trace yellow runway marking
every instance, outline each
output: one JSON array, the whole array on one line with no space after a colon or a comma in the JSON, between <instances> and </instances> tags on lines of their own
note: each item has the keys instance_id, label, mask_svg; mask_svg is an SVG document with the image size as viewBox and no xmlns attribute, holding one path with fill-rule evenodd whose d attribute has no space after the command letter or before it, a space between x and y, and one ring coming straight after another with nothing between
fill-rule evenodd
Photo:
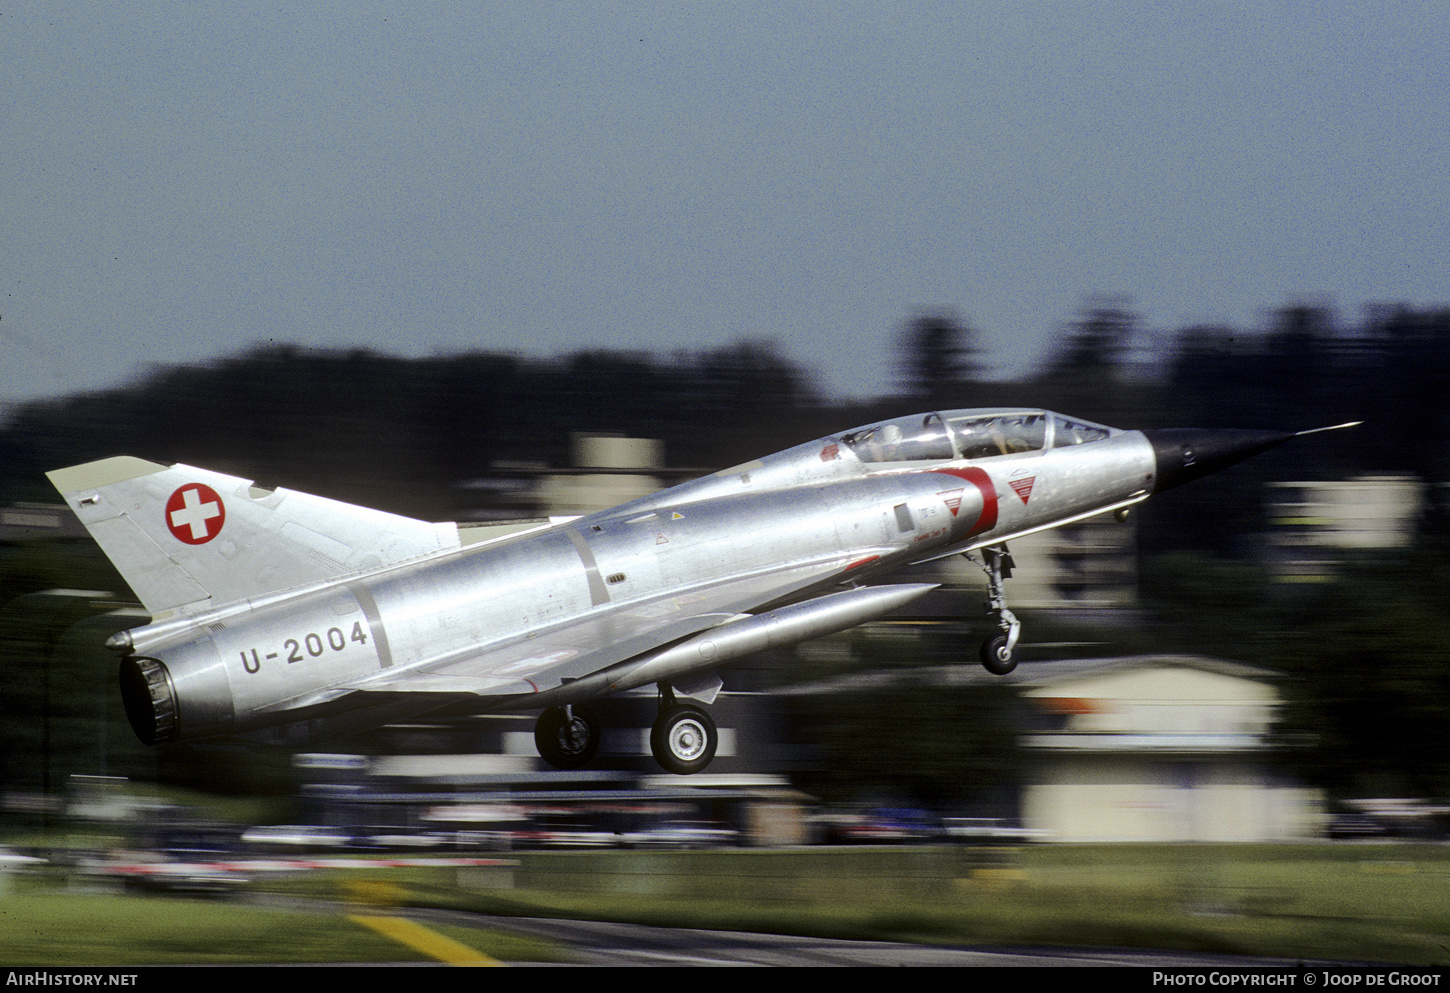
<instances>
[{"instance_id":1,"label":"yellow runway marking","mask_svg":"<svg viewBox=\"0 0 1450 993\"><path fill-rule=\"evenodd\" d=\"M466 945L459 943L413 921L399 917L364 915L349 915L349 919L396 941L441 961L456 965L471 966L502 966L502 963Z\"/></svg>"}]
</instances>

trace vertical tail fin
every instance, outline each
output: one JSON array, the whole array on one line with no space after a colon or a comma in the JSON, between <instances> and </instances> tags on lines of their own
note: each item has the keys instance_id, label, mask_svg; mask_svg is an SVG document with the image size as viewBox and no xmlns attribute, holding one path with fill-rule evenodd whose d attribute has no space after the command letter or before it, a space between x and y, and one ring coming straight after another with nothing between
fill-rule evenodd
<instances>
[{"instance_id":1,"label":"vertical tail fin","mask_svg":"<svg viewBox=\"0 0 1450 993\"><path fill-rule=\"evenodd\" d=\"M167 466L123 455L49 472L48 477L153 617L178 607L219 605L325 580L459 546L456 525L429 523L288 490L258 488L248 480L179 464Z\"/></svg>"}]
</instances>

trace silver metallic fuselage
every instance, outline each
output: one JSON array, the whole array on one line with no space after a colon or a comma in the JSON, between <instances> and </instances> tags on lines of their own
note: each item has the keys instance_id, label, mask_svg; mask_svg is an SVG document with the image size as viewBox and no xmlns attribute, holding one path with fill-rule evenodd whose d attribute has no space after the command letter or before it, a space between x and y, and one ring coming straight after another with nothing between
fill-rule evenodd
<instances>
[{"instance_id":1,"label":"silver metallic fuselage","mask_svg":"<svg viewBox=\"0 0 1450 993\"><path fill-rule=\"evenodd\" d=\"M730 639L730 625L746 623L748 615L805 604L783 618L777 641L811 637L879 616L896 604L888 598L844 597L816 609L813 600L870 584L896 569L1135 503L1154 490L1155 449L1141 432L1105 429L1089 443L1055 445L1050 426L1039 450L965 458L959 446L948 459L864 457L841 435L813 442L578 519L248 601L130 632L132 653L162 660L173 684L183 739L242 732L352 708L364 702L356 688L412 675L425 680L472 656L498 657L487 694L471 689L480 709L552 706L715 667L723 660L689 641L708 629ZM742 587L782 572L813 577L785 594L706 615L684 608L701 592L739 581ZM612 625L629 626L617 658L603 677L584 643L605 637ZM415 691L395 701L405 710L425 711L457 700L448 679L438 674L437 697ZM732 657L762 642L741 627Z\"/></svg>"}]
</instances>

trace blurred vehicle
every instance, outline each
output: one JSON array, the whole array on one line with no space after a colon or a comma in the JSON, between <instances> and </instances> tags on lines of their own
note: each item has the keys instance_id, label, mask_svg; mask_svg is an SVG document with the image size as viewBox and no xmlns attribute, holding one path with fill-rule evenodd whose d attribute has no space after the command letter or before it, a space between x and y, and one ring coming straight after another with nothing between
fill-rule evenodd
<instances>
[{"instance_id":1,"label":"blurred vehicle","mask_svg":"<svg viewBox=\"0 0 1450 993\"><path fill-rule=\"evenodd\" d=\"M1326 830L1329 838L1339 840L1347 839L1382 838L1390 834L1389 828L1369 815L1357 813L1341 813L1330 818Z\"/></svg>"},{"instance_id":2,"label":"blurred vehicle","mask_svg":"<svg viewBox=\"0 0 1450 993\"><path fill-rule=\"evenodd\" d=\"M648 827L641 830L627 833L622 836L622 844L632 848L698 848L732 846L738 842L738 832L711 822L701 821L671 821Z\"/></svg>"},{"instance_id":3,"label":"blurred vehicle","mask_svg":"<svg viewBox=\"0 0 1450 993\"><path fill-rule=\"evenodd\" d=\"M351 840L350 834L337 829L311 825L259 825L248 829L241 835L243 843L249 846L266 849L307 850L339 848L347 847Z\"/></svg>"},{"instance_id":4,"label":"blurred vehicle","mask_svg":"<svg viewBox=\"0 0 1450 993\"><path fill-rule=\"evenodd\" d=\"M443 848L449 846L451 840L442 834L430 832L381 832L352 839L353 847L363 847L381 850L410 850Z\"/></svg>"},{"instance_id":5,"label":"blurred vehicle","mask_svg":"<svg viewBox=\"0 0 1450 993\"><path fill-rule=\"evenodd\" d=\"M126 889L139 891L214 895L232 892L241 888L250 882L250 877L229 869L198 864L163 863L151 865L135 865L118 868L117 872L124 880Z\"/></svg>"},{"instance_id":6,"label":"blurred vehicle","mask_svg":"<svg viewBox=\"0 0 1450 993\"><path fill-rule=\"evenodd\" d=\"M37 856L26 855L9 848L0 848L0 871L24 870L36 868L47 863L47 859Z\"/></svg>"},{"instance_id":7,"label":"blurred vehicle","mask_svg":"<svg viewBox=\"0 0 1450 993\"><path fill-rule=\"evenodd\" d=\"M546 847L552 832L535 827L518 827L520 828L499 829L485 832L489 842L488 847L503 849L530 849Z\"/></svg>"},{"instance_id":8,"label":"blurred vehicle","mask_svg":"<svg viewBox=\"0 0 1450 993\"><path fill-rule=\"evenodd\" d=\"M342 868L390 869L423 866L502 866L514 864L491 858L437 857L433 856L373 858L361 859L355 856L329 857L269 857L207 862L170 860L152 853L130 853L139 857L127 859L120 853L113 853L103 858L84 862L76 867L82 875L99 879L120 880L128 890L217 894L239 889L256 877Z\"/></svg>"},{"instance_id":9,"label":"blurred vehicle","mask_svg":"<svg viewBox=\"0 0 1450 993\"><path fill-rule=\"evenodd\" d=\"M552 848L573 848L612 847L619 843L619 837L614 832L601 829L574 828L563 830L542 832L538 841L539 847Z\"/></svg>"},{"instance_id":10,"label":"blurred vehicle","mask_svg":"<svg viewBox=\"0 0 1450 993\"><path fill-rule=\"evenodd\" d=\"M963 843L986 842L1011 843L1021 843L1044 840L1050 836L1050 831L1026 828L1003 818L984 818L952 817L943 819L944 834L952 841Z\"/></svg>"},{"instance_id":11,"label":"blurred vehicle","mask_svg":"<svg viewBox=\"0 0 1450 993\"><path fill-rule=\"evenodd\" d=\"M942 830L935 816L926 811L910 808L877 808L861 812L828 813L817 819L823 842L830 844L900 844L930 841L941 838Z\"/></svg>"},{"instance_id":12,"label":"blurred vehicle","mask_svg":"<svg viewBox=\"0 0 1450 993\"><path fill-rule=\"evenodd\" d=\"M1429 841L1444 840L1450 831L1450 807L1423 798L1382 797L1346 800L1343 805L1351 809L1334 816L1327 827L1330 838L1374 837L1378 836Z\"/></svg>"}]
</instances>

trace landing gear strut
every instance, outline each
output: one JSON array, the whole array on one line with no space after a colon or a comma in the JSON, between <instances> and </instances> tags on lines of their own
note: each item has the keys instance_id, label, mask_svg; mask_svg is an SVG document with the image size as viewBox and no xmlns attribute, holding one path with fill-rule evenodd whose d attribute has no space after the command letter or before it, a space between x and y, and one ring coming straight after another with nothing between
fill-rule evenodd
<instances>
[{"instance_id":1,"label":"landing gear strut","mask_svg":"<svg viewBox=\"0 0 1450 993\"><path fill-rule=\"evenodd\" d=\"M546 709L537 720L535 730L535 743L541 757L556 769L567 770L577 769L588 763L596 753L600 742L601 728L599 721L588 708L578 705Z\"/></svg>"},{"instance_id":2,"label":"landing gear strut","mask_svg":"<svg viewBox=\"0 0 1450 993\"><path fill-rule=\"evenodd\" d=\"M657 762L667 771L681 775L697 773L707 767L716 753L719 737L715 723L706 711L695 706L676 703L673 691L668 683L660 683L660 712L653 726L650 739L652 752Z\"/></svg>"},{"instance_id":3,"label":"landing gear strut","mask_svg":"<svg viewBox=\"0 0 1450 993\"><path fill-rule=\"evenodd\" d=\"M1021 626L1013 613L1007 608L1002 584L1004 579L1010 578L1014 563L1005 545L983 548L983 561L979 563L987 574L989 599L987 605L988 614L995 614L999 632L985 641L981 646L980 655L983 666L994 675L1007 675L1017 666L1016 648Z\"/></svg>"}]
</instances>

